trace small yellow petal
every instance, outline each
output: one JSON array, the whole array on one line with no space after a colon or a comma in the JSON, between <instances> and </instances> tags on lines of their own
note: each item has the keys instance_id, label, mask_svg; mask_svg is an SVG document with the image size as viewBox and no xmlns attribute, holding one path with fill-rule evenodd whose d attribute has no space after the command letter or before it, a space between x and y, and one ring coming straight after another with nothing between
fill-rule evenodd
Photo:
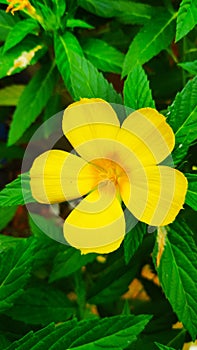
<instances>
[{"instance_id":1,"label":"small yellow petal","mask_svg":"<svg viewBox=\"0 0 197 350\"><path fill-rule=\"evenodd\" d=\"M187 180L181 172L172 168L165 166L152 166L144 168L138 169L131 173L128 181L125 180L123 184L120 185L120 190L121 196L125 204L135 217L139 220L154 226L163 226L173 222L175 218L183 206L187 189Z\"/></svg>"},{"instance_id":2,"label":"small yellow petal","mask_svg":"<svg viewBox=\"0 0 197 350\"><path fill-rule=\"evenodd\" d=\"M154 109L150 108L142 108L130 114L125 120L122 125L122 128L127 130L138 137L146 146L152 154L152 157L154 157L157 164L164 160L171 152L173 150L175 143L175 137L173 132L170 126L166 123L166 118Z\"/></svg>"},{"instance_id":3,"label":"small yellow petal","mask_svg":"<svg viewBox=\"0 0 197 350\"><path fill-rule=\"evenodd\" d=\"M39 202L44 203L56 203L71 200L83 196L93 189L96 185L96 168L79 157L64 151L58 150L51 150L42 154L36 158L30 170L30 184L33 197Z\"/></svg>"},{"instance_id":4,"label":"small yellow petal","mask_svg":"<svg viewBox=\"0 0 197 350\"><path fill-rule=\"evenodd\" d=\"M112 191L111 185L102 185L99 190L96 190L91 193L84 199L80 203L69 215L65 221L64 226L64 234L65 238L70 245L80 249L84 253L90 252L105 253L109 252L118 248L125 233L125 223L123 211L114 191Z\"/></svg>"}]
</instances>

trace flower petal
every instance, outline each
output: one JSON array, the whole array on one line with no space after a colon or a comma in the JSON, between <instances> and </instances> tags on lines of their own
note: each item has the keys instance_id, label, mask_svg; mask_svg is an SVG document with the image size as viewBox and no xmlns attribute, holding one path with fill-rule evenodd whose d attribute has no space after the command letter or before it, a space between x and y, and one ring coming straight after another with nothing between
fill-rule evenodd
<instances>
[{"instance_id":1,"label":"flower petal","mask_svg":"<svg viewBox=\"0 0 197 350\"><path fill-rule=\"evenodd\" d=\"M64 134L68 139L77 152L85 159L87 159L86 154L90 152L91 148L88 142L93 140L102 139L113 139L117 133L119 129L120 124L116 114L110 104L101 99L88 99L84 98L79 101L72 104L64 111L63 122L62 126ZM92 153L96 157L102 157L99 148L94 142L93 146Z\"/></svg>"},{"instance_id":2,"label":"flower petal","mask_svg":"<svg viewBox=\"0 0 197 350\"><path fill-rule=\"evenodd\" d=\"M93 166L77 156L61 150L51 150L42 154L35 159L30 171L30 184L33 197L39 202L44 203L56 203L78 198L86 194L96 186L97 182L97 169Z\"/></svg>"},{"instance_id":3,"label":"flower petal","mask_svg":"<svg viewBox=\"0 0 197 350\"><path fill-rule=\"evenodd\" d=\"M177 170L166 166L152 166L144 168L138 169L130 173L129 181L124 178L124 182L120 183L120 190L121 196L125 204L135 217L139 220L154 226L163 226L173 222L175 218L183 206L187 189L187 180L183 174Z\"/></svg>"},{"instance_id":4,"label":"flower petal","mask_svg":"<svg viewBox=\"0 0 197 350\"><path fill-rule=\"evenodd\" d=\"M79 203L79 204L69 215L65 221L64 226L64 237L70 245L80 249L84 253L91 252L104 253L108 253L118 248L125 234L125 220L121 205L116 196L113 185L109 183L104 185L100 186L99 190L95 190ZM113 189L112 191L111 185Z\"/></svg>"},{"instance_id":5,"label":"flower petal","mask_svg":"<svg viewBox=\"0 0 197 350\"><path fill-rule=\"evenodd\" d=\"M142 108L130 114L125 120L122 125L122 128L128 130L142 140L142 141L148 148L152 154L155 159L156 163L160 163L162 161L170 154L174 147L175 143L175 137L173 132L170 126L166 122L166 118L154 109L150 108Z\"/></svg>"}]
</instances>

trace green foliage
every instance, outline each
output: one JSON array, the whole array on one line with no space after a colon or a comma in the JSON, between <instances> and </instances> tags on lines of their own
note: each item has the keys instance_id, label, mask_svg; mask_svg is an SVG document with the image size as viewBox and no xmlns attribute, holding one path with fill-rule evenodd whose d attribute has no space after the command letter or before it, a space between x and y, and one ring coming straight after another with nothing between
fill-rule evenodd
<instances>
[{"instance_id":1,"label":"green foliage","mask_svg":"<svg viewBox=\"0 0 197 350\"><path fill-rule=\"evenodd\" d=\"M12 29L9 33L5 42L4 47L4 53L16 45L26 37L26 36L34 31L34 29L38 29L37 22L31 19L27 19L20 22L16 23Z\"/></svg>"},{"instance_id":2,"label":"green foliage","mask_svg":"<svg viewBox=\"0 0 197 350\"><path fill-rule=\"evenodd\" d=\"M17 341L7 348L7 350L17 349L18 350L27 349L31 346L31 348L46 350L50 348L53 349L61 348L83 350L81 349L94 350L99 348L124 349L130 344L143 329L150 319L151 316L141 315L139 316L119 316L108 318L81 321L77 323L75 319L73 320L55 327L51 325L37 332L28 334L23 338Z\"/></svg>"},{"instance_id":3,"label":"green foliage","mask_svg":"<svg viewBox=\"0 0 197 350\"><path fill-rule=\"evenodd\" d=\"M152 98L152 94L150 89L149 87L149 83L146 75L142 67L140 66L136 66L129 74L125 82L124 87L124 101L125 105L134 109L134 110L137 109L145 107L150 107L154 108L155 104Z\"/></svg>"},{"instance_id":4,"label":"green foliage","mask_svg":"<svg viewBox=\"0 0 197 350\"><path fill-rule=\"evenodd\" d=\"M142 28L138 33L133 40L130 45L124 61L122 75L124 76L128 74L136 65L142 65L148 61L162 50L166 49L172 41L174 33L174 21L177 15L166 12L162 12L159 10L157 15L153 18L146 24Z\"/></svg>"},{"instance_id":5,"label":"green foliage","mask_svg":"<svg viewBox=\"0 0 197 350\"><path fill-rule=\"evenodd\" d=\"M192 30L197 23L197 7L195 1L189 0L182 0L178 13L177 20L176 37L176 41L180 40L183 37L190 31Z\"/></svg>"},{"instance_id":6,"label":"green foliage","mask_svg":"<svg viewBox=\"0 0 197 350\"><path fill-rule=\"evenodd\" d=\"M56 82L57 74L54 63L50 66L43 66L35 75L30 82L26 87L20 97L17 107L13 116L13 121L10 130L8 142L8 145L11 145L17 141L23 134L26 130L35 120L41 112L45 106L50 97Z\"/></svg>"},{"instance_id":7,"label":"green foliage","mask_svg":"<svg viewBox=\"0 0 197 350\"><path fill-rule=\"evenodd\" d=\"M9 33L13 27L17 22L16 18L14 18L9 14L5 13L5 11L1 10L0 11L0 37L2 41L6 40L7 37Z\"/></svg>"},{"instance_id":8,"label":"green foliage","mask_svg":"<svg viewBox=\"0 0 197 350\"><path fill-rule=\"evenodd\" d=\"M0 0L0 79L0 231L0 350L67 349L92 350L103 349L132 350L183 349L184 343L195 338L197 331L196 286L197 282L196 265L196 223L197 195L196 154L197 117L197 63L196 36L197 12L196 1L186 0L179 1L165 0L161 2L154 0L143 1L109 0L29 0L32 6L19 10L16 3L14 16L4 10L9 5L7 0ZM19 175L25 149L35 131L44 122L71 103L82 98L102 98L111 103L118 114L120 122L133 110L145 107L155 108L165 115L175 134L175 146L172 156L175 167L184 173L188 180L188 189L183 207L175 221L167 227L156 228L137 221L122 202L126 224L126 234L120 248L109 254L83 254L66 243L63 232L64 220L72 209L70 203L63 203L50 206L36 203L31 193L29 172ZM54 139L53 148L72 150L66 138L62 137L58 142ZM46 141L52 142L57 130L51 135L46 127L45 134ZM42 152L43 142L36 142L34 150ZM172 329L177 320L183 324L183 329ZM122 104L124 100L125 109L112 103Z\"/></svg>"},{"instance_id":9,"label":"green foliage","mask_svg":"<svg viewBox=\"0 0 197 350\"><path fill-rule=\"evenodd\" d=\"M188 189L186 197L186 202L189 206L195 210L197 210L197 175L195 174L186 174L188 182Z\"/></svg>"},{"instance_id":10,"label":"green foliage","mask_svg":"<svg viewBox=\"0 0 197 350\"><path fill-rule=\"evenodd\" d=\"M95 39L91 38L86 40L82 46L84 52L89 61L94 64L96 67L104 72L106 72L121 73L122 69L122 65L124 60L124 55L116 49L105 42L99 39Z\"/></svg>"},{"instance_id":11,"label":"green foliage","mask_svg":"<svg viewBox=\"0 0 197 350\"><path fill-rule=\"evenodd\" d=\"M184 222L180 221L170 225L169 229L161 229L162 234L164 237L163 250L157 242L154 251L154 258L156 267L161 284L164 291L178 317L182 322L191 335L193 340L195 339L197 330L196 314L197 310L195 301L197 296L196 288L197 278L196 272L197 264L197 250L192 235L192 233L189 228ZM155 258L159 256L159 261ZM158 235L158 240L160 236Z\"/></svg>"},{"instance_id":12,"label":"green foliage","mask_svg":"<svg viewBox=\"0 0 197 350\"><path fill-rule=\"evenodd\" d=\"M169 106L167 114L167 121L171 126L175 134L176 141L176 145L175 149L172 154L175 164L181 161L186 154L191 143L196 139L197 127L196 123L197 109L197 77L193 78L195 79L189 81L181 92L176 95L176 97L171 106Z\"/></svg>"},{"instance_id":13,"label":"green foliage","mask_svg":"<svg viewBox=\"0 0 197 350\"><path fill-rule=\"evenodd\" d=\"M25 285L30 275L32 256L34 245L31 239L26 241L22 239L17 242L16 247L11 247L4 251L0 256L1 261L0 268L0 312L4 311L8 309L13 305L14 301L18 296L22 294L24 285Z\"/></svg>"},{"instance_id":14,"label":"green foliage","mask_svg":"<svg viewBox=\"0 0 197 350\"><path fill-rule=\"evenodd\" d=\"M0 207L3 206L8 206L8 207L16 205L22 205L26 203L30 203L35 201L32 197L30 187L30 181L28 173L20 175L16 180L15 180L7 185L6 186L0 193Z\"/></svg>"}]
</instances>

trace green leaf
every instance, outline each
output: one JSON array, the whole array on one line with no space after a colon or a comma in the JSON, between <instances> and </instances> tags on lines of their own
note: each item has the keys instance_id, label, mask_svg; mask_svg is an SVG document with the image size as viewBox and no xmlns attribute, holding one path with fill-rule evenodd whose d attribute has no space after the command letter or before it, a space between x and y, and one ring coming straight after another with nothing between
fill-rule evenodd
<instances>
[{"instance_id":1,"label":"green leaf","mask_svg":"<svg viewBox=\"0 0 197 350\"><path fill-rule=\"evenodd\" d=\"M197 210L197 174L185 174L186 178L187 176L188 184L188 188L186 196L186 200L185 201L189 206L195 210Z\"/></svg>"},{"instance_id":2,"label":"green leaf","mask_svg":"<svg viewBox=\"0 0 197 350\"><path fill-rule=\"evenodd\" d=\"M26 289L24 292L19 298L15 300L13 307L6 311L6 314L16 320L22 321L28 324L37 324L46 325L52 322L62 322L73 316L74 310L71 303L63 292L53 287L53 288L47 285L42 285Z\"/></svg>"},{"instance_id":3,"label":"green leaf","mask_svg":"<svg viewBox=\"0 0 197 350\"><path fill-rule=\"evenodd\" d=\"M142 67L138 65L134 67L134 68L129 74L125 82L124 87L124 104L129 107L133 108L134 110L145 107L150 107L155 108L155 104L153 100L151 91L149 86L149 82L145 73Z\"/></svg>"},{"instance_id":4,"label":"green leaf","mask_svg":"<svg viewBox=\"0 0 197 350\"><path fill-rule=\"evenodd\" d=\"M176 42L178 41L183 37L190 31L192 30L197 23L197 10L196 1L190 0L182 0L178 13L177 19L176 36Z\"/></svg>"},{"instance_id":5,"label":"green leaf","mask_svg":"<svg viewBox=\"0 0 197 350\"><path fill-rule=\"evenodd\" d=\"M57 80L57 71L54 62L50 67L44 65L34 76L26 87L21 95L16 109L13 116L13 120L10 129L8 140L8 145L14 144L23 134L27 129L35 120L39 115L49 99L51 95Z\"/></svg>"},{"instance_id":6,"label":"green leaf","mask_svg":"<svg viewBox=\"0 0 197 350\"><path fill-rule=\"evenodd\" d=\"M69 276L78 270L83 266L90 262L94 261L96 257L96 254L91 254L81 255L80 251L74 248L70 247L65 247L67 248L63 251L58 253L56 257L55 258L52 271L50 277L49 282L53 282L59 279Z\"/></svg>"},{"instance_id":7,"label":"green leaf","mask_svg":"<svg viewBox=\"0 0 197 350\"><path fill-rule=\"evenodd\" d=\"M68 349L85 350L97 350L98 348L120 350L127 348L130 343L135 340L137 336L144 328L152 316L146 315L135 316L131 315L129 316L118 316L100 319L95 319L85 320L78 322L75 319L59 325L55 326L50 325L45 328L34 333L29 333L19 340L10 345L6 350L25 350L29 349L42 350Z\"/></svg>"},{"instance_id":8,"label":"green leaf","mask_svg":"<svg viewBox=\"0 0 197 350\"><path fill-rule=\"evenodd\" d=\"M66 9L66 1L64 0L52 0L52 1L55 5L56 9L56 13L59 18L61 18L63 16Z\"/></svg>"},{"instance_id":9,"label":"green leaf","mask_svg":"<svg viewBox=\"0 0 197 350\"><path fill-rule=\"evenodd\" d=\"M76 28L76 27L88 29L94 29L94 26L91 25L84 21L85 20L70 18L72 19L68 19L66 23L66 26L69 28Z\"/></svg>"},{"instance_id":10,"label":"green leaf","mask_svg":"<svg viewBox=\"0 0 197 350\"><path fill-rule=\"evenodd\" d=\"M8 223L12 220L15 214L17 207L15 206L11 207L1 207L0 210L0 230L1 230L6 227Z\"/></svg>"},{"instance_id":11,"label":"green leaf","mask_svg":"<svg viewBox=\"0 0 197 350\"><path fill-rule=\"evenodd\" d=\"M63 36L55 35L54 41L55 51L55 55L57 66L61 74L65 84L65 85L71 93L72 91L70 78L71 70L71 63L72 65L70 54L69 56L69 51L73 51L79 54L79 55L83 55L83 52L80 45L78 41L74 35L67 31Z\"/></svg>"},{"instance_id":12,"label":"green leaf","mask_svg":"<svg viewBox=\"0 0 197 350\"><path fill-rule=\"evenodd\" d=\"M121 73L123 63L124 59L124 55L119 51L102 40L94 38L90 38L86 40L85 41L83 45L82 44L83 50L88 59L92 63L99 69L105 72Z\"/></svg>"},{"instance_id":13,"label":"green leaf","mask_svg":"<svg viewBox=\"0 0 197 350\"><path fill-rule=\"evenodd\" d=\"M16 106L18 103L20 97L25 87L24 85L16 85L14 84L0 89L0 106Z\"/></svg>"},{"instance_id":14,"label":"green leaf","mask_svg":"<svg viewBox=\"0 0 197 350\"><path fill-rule=\"evenodd\" d=\"M166 11L164 12L160 12L146 24L144 26L138 33L135 37L130 46L125 58L122 75L124 76L128 74L136 65L142 65L147 62L156 55L162 50L166 49L172 41L174 36L174 21L176 17L176 14L171 14Z\"/></svg>"},{"instance_id":15,"label":"green leaf","mask_svg":"<svg viewBox=\"0 0 197 350\"><path fill-rule=\"evenodd\" d=\"M92 13L102 17L107 18L115 17L121 22L127 24L144 24L145 21L150 20L152 15L154 12L154 8L149 5L123 0L115 1L117 0L79 0L79 5Z\"/></svg>"},{"instance_id":16,"label":"green leaf","mask_svg":"<svg viewBox=\"0 0 197 350\"><path fill-rule=\"evenodd\" d=\"M11 307L12 307L14 300L21 295L23 291L22 289L26 283L30 273L34 246L32 239L19 239L15 247L1 253L0 258L1 262L0 263L0 312L2 312Z\"/></svg>"},{"instance_id":17,"label":"green leaf","mask_svg":"<svg viewBox=\"0 0 197 350\"><path fill-rule=\"evenodd\" d=\"M187 71L193 75L197 75L197 60L193 60L195 61L187 62L183 62L178 64L178 66L182 67L183 69Z\"/></svg>"},{"instance_id":18,"label":"green leaf","mask_svg":"<svg viewBox=\"0 0 197 350\"><path fill-rule=\"evenodd\" d=\"M0 35L1 41L7 40L6 39L10 31L14 26L17 22L16 18L11 15L12 14L7 13L3 10L0 10Z\"/></svg>"},{"instance_id":19,"label":"green leaf","mask_svg":"<svg viewBox=\"0 0 197 350\"><path fill-rule=\"evenodd\" d=\"M162 344L160 344L156 342L154 343L157 345L158 349L163 350L176 350L174 348L166 346Z\"/></svg>"},{"instance_id":20,"label":"green leaf","mask_svg":"<svg viewBox=\"0 0 197 350\"><path fill-rule=\"evenodd\" d=\"M139 258L135 257L135 260L131 260L128 265L125 264L124 257L122 252L118 251L113 254L108 256L107 263L104 264L103 269L100 273L92 286L88 292L88 302L95 304L100 304L109 303L117 299L128 290L128 286L134 277L139 267L140 261L139 263Z\"/></svg>"},{"instance_id":21,"label":"green leaf","mask_svg":"<svg viewBox=\"0 0 197 350\"><path fill-rule=\"evenodd\" d=\"M186 154L191 143L196 139L197 129L197 103L196 105L197 97L197 76L192 80L188 81L188 82L182 91L177 94L171 106L169 106L166 114L168 123L170 124L175 134L176 142L175 149L172 154L174 163L176 164L180 162Z\"/></svg>"},{"instance_id":22,"label":"green leaf","mask_svg":"<svg viewBox=\"0 0 197 350\"><path fill-rule=\"evenodd\" d=\"M22 70L23 70L29 65L35 64L41 56L45 53L46 49L40 39L33 36L31 37L25 38L22 42L14 47L4 54L3 53L3 47L0 48L0 78L2 78L6 76L9 76L13 74L18 73Z\"/></svg>"},{"instance_id":23,"label":"green leaf","mask_svg":"<svg viewBox=\"0 0 197 350\"><path fill-rule=\"evenodd\" d=\"M38 30L38 23L34 20L30 18L17 22L15 25L9 33L7 37L6 41L3 48L4 52L4 53L22 41L27 35L32 33L35 29Z\"/></svg>"},{"instance_id":24,"label":"green leaf","mask_svg":"<svg viewBox=\"0 0 197 350\"><path fill-rule=\"evenodd\" d=\"M197 318L196 320L197 308L196 300L197 298L197 292L196 288L197 282L197 250L192 235L192 233L189 228L184 222L180 220L170 225L169 228L159 228L157 241L153 253L155 266L157 270L159 279L165 294L169 301L174 311L180 320L191 335L194 340L197 332Z\"/></svg>"},{"instance_id":25,"label":"green leaf","mask_svg":"<svg viewBox=\"0 0 197 350\"><path fill-rule=\"evenodd\" d=\"M84 58L73 52L69 52L71 63L71 73L70 77L74 100L78 100L83 97L90 98L96 97L97 98L101 98L109 102L114 103L121 103L122 100L120 95L115 91L113 87L96 68L89 61Z\"/></svg>"},{"instance_id":26,"label":"green leaf","mask_svg":"<svg viewBox=\"0 0 197 350\"><path fill-rule=\"evenodd\" d=\"M140 222L138 223L126 234L124 241L124 255L126 264L128 264L130 260L142 242L143 238L146 233L146 225L143 223Z\"/></svg>"},{"instance_id":27,"label":"green leaf","mask_svg":"<svg viewBox=\"0 0 197 350\"><path fill-rule=\"evenodd\" d=\"M30 182L29 174L25 173L23 174L18 176L18 178L6 185L6 187L1 191L0 192L0 207L2 206L6 206L23 205L26 203L36 202L35 201L31 195Z\"/></svg>"}]
</instances>

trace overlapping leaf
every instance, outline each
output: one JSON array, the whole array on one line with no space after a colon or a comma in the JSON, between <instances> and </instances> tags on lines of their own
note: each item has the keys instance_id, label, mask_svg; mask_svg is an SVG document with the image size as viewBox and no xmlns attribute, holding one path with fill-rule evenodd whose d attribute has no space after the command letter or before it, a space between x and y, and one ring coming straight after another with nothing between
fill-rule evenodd
<instances>
[{"instance_id":1,"label":"overlapping leaf","mask_svg":"<svg viewBox=\"0 0 197 350\"><path fill-rule=\"evenodd\" d=\"M193 60L195 61L188 62L184 62L177 64L185 70L194 75L196 75L197 73L197 60Z\"/></svg>"},{"instance_id":2,"label":"overlapping leaf","mask_svg":"<svg viewBox=\"0 0 197 350\"><path fill-rule=\"evenodd\" d=\"M197 174L185 174L188 180L188 188L186 196L186 203L195 210L197 210Z\"/></svg>"},{"instance_id":3,"label":"overlapping leaf","mask_svg":"<svg viewBox=\"0 0 197 350\"><path fill-rule=\"evenodd\" d=\"M16 106L21 95L23 91L25 86L17 84L18 85L12 84L14 85L3 87L5 88L0 89L0 106Z\"/></svg>"},{"instance_id":4,"label":"overlapping leaf","mask_svg":"<svg viewBox=\"0 0 197 350\"><path fill-rule=\"evenodd\" d=\"M124 349L129 345L144 328L152 316L147 315L133 316L118 316L101 319L93 319L77 322L75 319L57 326L50 325L45 328L34 333L31 332L18 341L15 342L6 348L6 350L24 350L28 349L41 350L69 349L84 350L96 350L100 348L119 350Z\"/></svg>"},{"instance_id":5,"label":"overlapping leaf","mask_svg":"<svg viewBox=\"0 0 197 350\"><path fill-rule=\"evenodd\" d=\"M13 207L4 207L0 208L0 230L1 230L5 227L6 227L9 222L11 221L15 214L17 207L15 206L11 206Z\"/></svg>"},{"instance_id":6,"label":"overlapping leaf","mask_svg":"<svg viewBox=\"0 0 197 350\"><path fill-rule=\"evenodd\" d=\"M4 53L11 48L16 45L20 42L29 34L31 34L36 28L38 31L38 25L36 21L28 18L15 24L11 31L10 31L8 35L3 49L4 51Z\"/></svg>"},{"instance_id":7,"label":"overlapping leaf","mask_svg":"<svg viewBox=\"0 0 197 350\"><path fill-rule=\"evenodd\" d=\"M197 322L196 318L197 310L197 306L196 302L197 294L196 288L197 282L197 275L196 271L197 267L197 250L189 227L182 221L177 221L171 225L167 231L163 228L158 237L159 243L156 244L154 251L154 259L160 282L164 291L179 319L191 335L194 340L197 332Z\"/></svg>"},{"instance_id":8,"label":"overlapping leaf","mask_svg":"<svg viewBox=\"0 0 197 350\"><path fill-rule=\"evenodd\" d=\"M23 288L27 281L29 277L31 268L31 263L33 254L34 244L31 239L26 240L22 239L18 239L18 241L15 246L9 249L4 251L0 256L1 263L0 264L0 312L4 311L12 306L15 299L23 292Z\"/></svg>"},{"instance_id":9,"label":"overlapping leaf","mask_svg":"<svg viewBox=\"0 0 197 350\"><path fill-rule=\"evenodd\" d=\"M6 311L6 314L16 320L22 321L28 324L46 325L52 322L62 322L73 316L75 312L74 308L71 303L63 292L53 287L49 287L48 285L42 285L26 289L20 297L16 299L13 307Z\"/></svg>"},{"instance_id":10,"label":"overlapping leaf","mask_svg":"<svg viewBox=\"0 0 197 350\"><path fill-rule=\"evenodd\" d=\"M197 9L196 2L192 0L182 0L178 13L177 21L176 34L176 41L180 40L183 37L190 31L192 30L197 23Z\"/></svg>"},{"instance_id":11,"label":"overlapping leaf","mask_svg":"<svg viewBox=\"0 0 197 350\"><path fill-rule=\"evenodd\" d=\"M188 81L188 82L182 91L177 94L175 99L171 106L169 106L167 114L167 121L171 126L175 134L176 142L175 149L172 154L175 164L179 163L187 153L188 149L192 142L196 139L197 129L197 76L192 80Z\"/></svg>"},{"instance_id":12,"label":"overlapping leaf","mask_svg":"<svg viewBox=\"0 0 197 350\"><path fill-rule=\"evenodd\" d=\"M86 40L82 46L84 52L87 57L96 67L104 72L106 72L121 73L123 61L124 61L124 55L119 51L105 42L103 40L90 38L90 39Z\"/></svg>"},{"instance_id":13,"label":"overlapping leaf","mask_svg":"<svg viewBox=\"0 0 197 350\"><path fill-rule=\"evenodd\" d=\"M177 14L173 14L166 12L168 11L163 12L159 11L160 12L146 24L144 26L138 33L135 37L130 46L125 58L122 75L124 76L128 74L136 65L142 65L148 61L156 55L162 50L166 49L173 39L174 33L174 22Z\"/></svg>"},{"instance_id":14,"label":"overlapping leaf","mask_svg":"<svg viewBox=\"0 0 197 350\"><path fill-rule=\"evenodd\" d=\"M16 109L13 116L13 120L10 129L8 141L8 145L14 144L23 134L26 130L35 120L39 115L49 99L51 95L55 85L58 77L56 68L53 63L50 67L47 65L42 67L34 76L26 87L21 95Z\"/></svg>"},{"instance_id":15,"label":"overlapping leaf","mask_svg":"<svg viewBox=\"0 0 197 350\"><path fill-rule=\"evenodd\" d=\"M17 21L16 17L14 17L10 14L9 14L2 10L0 10L0 37L2 41L6 39L10 31L14 26L17 22Z\"/></svg>"}]
</instances>

